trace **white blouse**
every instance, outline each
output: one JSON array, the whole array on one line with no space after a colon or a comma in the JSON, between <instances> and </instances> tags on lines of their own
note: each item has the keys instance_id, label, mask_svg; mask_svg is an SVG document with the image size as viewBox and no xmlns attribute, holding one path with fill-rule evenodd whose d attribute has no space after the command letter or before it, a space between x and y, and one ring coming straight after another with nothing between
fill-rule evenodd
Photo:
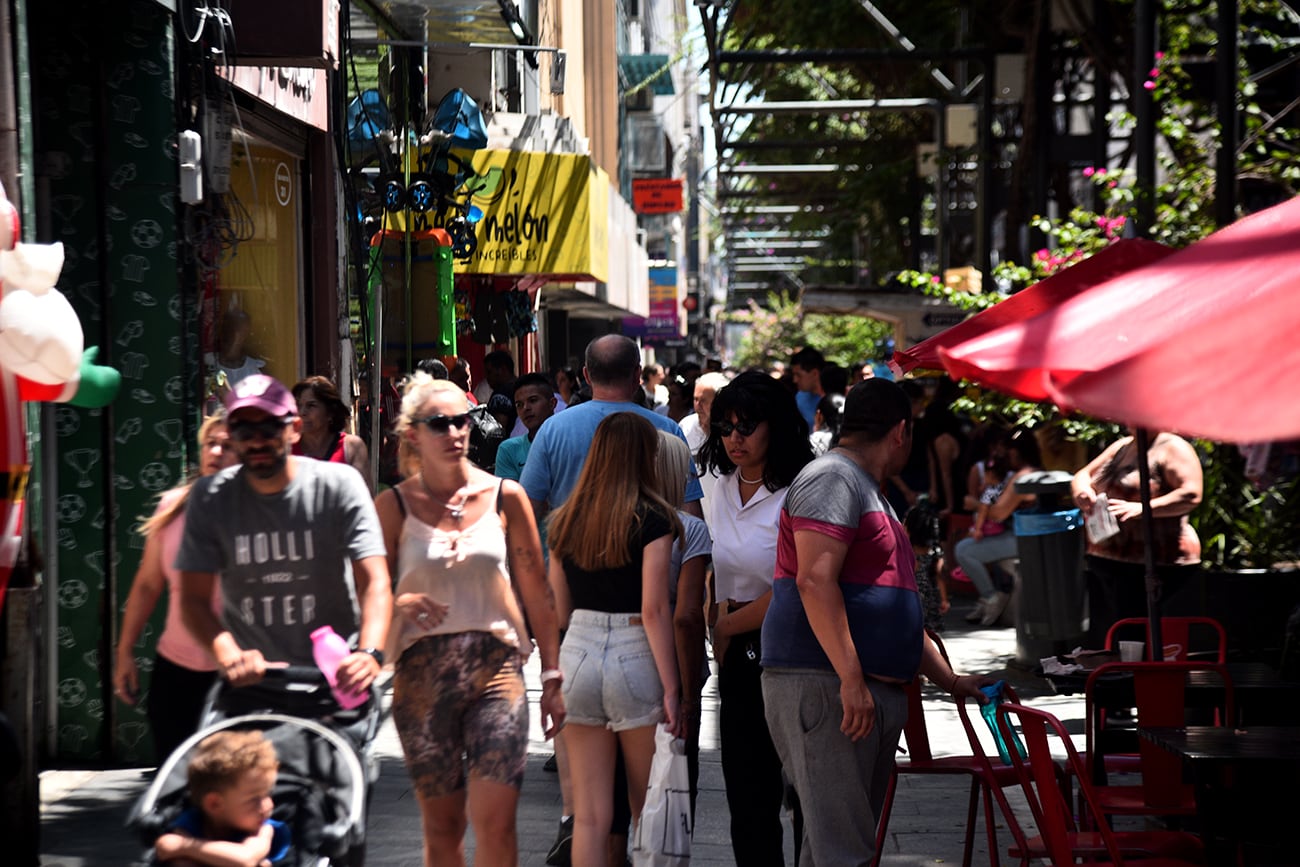
<instances>
[{"instance_id":1,"label":"white blouse","mask_svg":"<svg viewBox=\"0 0 1300 867\"><path fill-rule=\"evenodd\" d=\"M741 504L738 473L734 472L718 479L712 495L707 499L706 519L713 538L713 556L715 588L718 601L730 599L739 602L751 601L770 590L772 586L776 560L780 515L787 489L772 492L762 486L745 504Z\"/></svg>"}]
</instances>

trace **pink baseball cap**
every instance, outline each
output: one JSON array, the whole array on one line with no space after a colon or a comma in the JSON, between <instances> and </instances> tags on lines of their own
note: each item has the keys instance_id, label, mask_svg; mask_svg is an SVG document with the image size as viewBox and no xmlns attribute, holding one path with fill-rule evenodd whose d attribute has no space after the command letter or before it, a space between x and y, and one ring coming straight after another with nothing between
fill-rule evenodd
<instances>
[{"instance_id":1,"label":"pink baseball cap","mask_svg":"<svg viewBox=\"0 0 1300 867\"><path fill-rule=\"evenodd\" d=\"M296 401L289 389L273 377L261 374L257 374L244 377L231 390L224 401L228 414L232 415L241 409L254 408L280 418L296 416L298 411Z\"/></svg>"}]
</instances>

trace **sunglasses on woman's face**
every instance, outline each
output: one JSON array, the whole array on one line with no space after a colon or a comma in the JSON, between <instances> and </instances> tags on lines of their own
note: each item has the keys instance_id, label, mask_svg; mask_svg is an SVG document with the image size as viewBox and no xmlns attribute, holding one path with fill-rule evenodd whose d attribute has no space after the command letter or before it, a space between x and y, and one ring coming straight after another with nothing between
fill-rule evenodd
<instances>
[{"instance_id":1,"label":"sunglasses on woman's face","mask_svg":"<svg viewBox=\"0 0 1300 867\"><path fill-rule=\"evenodd\" d=\"M468 425L470 418L469 412L450 416L437 414L416 420L417 424L425 424L433 434L447 435L451 428L462 429Z\"/></svg>"},{"instance_id":2,"label":"sunglasses on woman's face","mask_svg":"<svg viewBox=\"0 0 1300 867\"><path fill-rule=\"evenodd\" d=\"M284 418L271 418L259 421L243 420L236 420L228 422L227 429L230 439L234 441L244 442L259 439L267 440L278 438L292 419Z\"/></svg>"},{"instance_id":3,"label":"sunglasses on woman's face","mask_svg":"<svg viewBox=\"0 0 1300 867\"><path fill-rule=\"evenodd\" d=\"M760 423L752 420L741 420L735 423L723 421L714 422L712 426L715 432L722 438L726 438L730 436L733 431L744 437L749 437L755 432Z\"/></svg>"}]
</instances>

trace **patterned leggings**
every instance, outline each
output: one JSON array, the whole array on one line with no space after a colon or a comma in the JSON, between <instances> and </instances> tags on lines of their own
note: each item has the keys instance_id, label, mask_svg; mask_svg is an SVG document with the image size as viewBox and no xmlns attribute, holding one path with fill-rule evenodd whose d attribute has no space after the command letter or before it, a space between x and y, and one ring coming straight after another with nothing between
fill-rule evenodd
<instances>
[{"instance_id":1,"label":"patterned leggings","mask_svg":"<svg viewBox=\"0 0 1300 867\"><path fill-rule=\"evenodd\" d=\"M519 651L485 631L423 637L403 653L396 666L392 711L410 775L419 794L425 797L442 797L462 790L466 784L466 767L470 776L520 788L525 768L529 717Z\"/></svg>"}]
</instances>

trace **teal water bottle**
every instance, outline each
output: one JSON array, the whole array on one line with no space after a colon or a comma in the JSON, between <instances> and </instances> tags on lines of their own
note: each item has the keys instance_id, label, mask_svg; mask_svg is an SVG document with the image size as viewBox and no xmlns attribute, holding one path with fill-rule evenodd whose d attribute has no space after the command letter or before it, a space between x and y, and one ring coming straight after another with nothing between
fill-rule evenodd
<instances>
[{"instance_id":1,"label":"teal water bottle","mask_svg":"<svg viewBox=\"0 0 1300 867\"><path fill-rule=\"evenodd\" d=\"M981 687L981 690L990 700L981 706L981 715L993 734L1000 758L1003 764L1010 765L1012 761L1009 749L996 718L996 707L1004 701L1003 690L1006 681L1000 680L992 684ZM1025 748L1015 730L1011 728L1011 735L1016 751L1023 760L1027 754Z\"/></svg>"}]
</instances>

